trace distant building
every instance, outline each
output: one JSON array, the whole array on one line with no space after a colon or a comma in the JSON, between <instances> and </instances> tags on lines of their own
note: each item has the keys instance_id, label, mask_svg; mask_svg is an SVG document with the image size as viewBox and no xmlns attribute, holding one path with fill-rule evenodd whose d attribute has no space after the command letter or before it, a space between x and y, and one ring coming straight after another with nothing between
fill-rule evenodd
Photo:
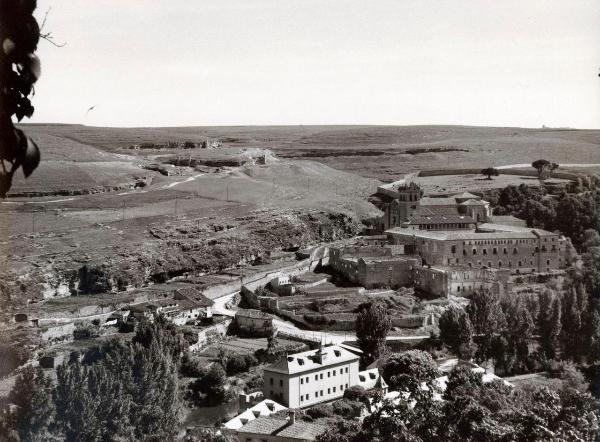
<instances>
[{"instance_id":1,"label":"distant building","mask_svg":"<svg viewBox=\"0 0 600 442\"><path fill-rule=\"evenodd\" d=\"M240 442L310 442L316 440L316 437L327 429L326 425L319 423L303 421L296 421L295 414L293 411L289 411L288 418L276 416L260 417L248 423L238 430L238 437Z\"/></svg>"},{"instance_id":2,"label":"distant building","mask_svg":"<svg viewBox=\"0 0 600 442\"><path fill-rule=\"evenodd\" d=\"M255 336L269 336L274 332L273 317L268 313L253 309L244 309L242 310L238 310L235 315L235 323L238 329L243 333Z\"/></svg>"},{"instance_id":3,"label":"distant building","mask_svg":"<svg viewBox=\"0 0 600 442\"><path fill-rule=\"evenodd\" d=\"M404 179L395 183L378 187L376 195L370 200L384 213L377 223L377 230L383 231L396 227L402 227L420 230L457 230L473 228L473 224L488 221L491 215L490 205L479 196L466 192L456 194L446 197L423 196L423 193L419 185L413 182L408 183Z\"/></svg>"},{"instance_id":4,"label":"distant building","mask_svg":"<svg viewBox=\"0 0 600 442\"><path fill-rule=\"evenodd\" d=\"M212 317L212 306L214 302L206 297L196 290L192 288L176 289L173 294L173 298L166 298L130 305L131 316L139 320L143 319L154 320L156 316L161 315L170 321L177 325L183 325L190 321L202 318L207 318Z\"/></svg>"},{"instance_id":5,"label":"distant building","mask_svg":"<svg viewBox=\"0 0 600 442\"><path fill-rule=\"evenodd\" d=\"M404 244L407 249L421 257L424 265L439 266L465 266L469 268L484 268L509 269L511 273L549 272L566 266L565 256L567 241L558 234L540 229L486 223L482 223L477 229L463 232L449 231L440 232L411 230L400 228L394 228L387 231L388 237L393 244Z\"/></svg>"}]
</instances>

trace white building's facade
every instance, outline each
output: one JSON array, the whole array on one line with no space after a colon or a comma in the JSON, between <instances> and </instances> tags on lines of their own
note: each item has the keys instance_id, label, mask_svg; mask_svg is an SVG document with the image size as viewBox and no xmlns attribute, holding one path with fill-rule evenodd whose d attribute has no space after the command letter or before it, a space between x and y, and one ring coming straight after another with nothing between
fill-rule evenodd
<instances>
[{"instance_id":1,"label":"white building's facade","mask_svg":"<svg viewBox=\"0 0 600 442\"><path fill-rule=\"evenodd\" d=\"M326 346L318 349L290 355L264 369L264 380L263 389L264 397L274 400L290 408L302 408L343 397L344 391L352 386L360 384L359 375L359 356L339 346Z\"/></svg>"}]
</instances>

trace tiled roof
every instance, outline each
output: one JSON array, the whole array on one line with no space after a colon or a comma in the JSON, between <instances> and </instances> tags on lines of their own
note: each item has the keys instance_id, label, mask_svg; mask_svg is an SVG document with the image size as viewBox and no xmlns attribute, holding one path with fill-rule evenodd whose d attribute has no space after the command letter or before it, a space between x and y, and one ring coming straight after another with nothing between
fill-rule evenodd
<instances>
[{"instance_id":1,"label":"tiled roof","mask_svg":"<svg viewBox=\"0 0 600 442\"><path fill-rule=\"evenodd\" d=\"M265 399L222 425L226 428L237 430L246 424L262 416L269 416L274 413L287 409L287 407L269 399Z\"/></svg>"},{"instance_id":2,"label":"tiled roof","mask_svg":"<svg viewBox=\"0 0 600 442\"><path fill-rule=\"evenodd\" d=\"M261 319L268 319L272 316L268 314L259 310L253 309L241 309L236 312L236 317L243 317Z\"/></svg>"},{"instance_id":3,"label":"tiled roof","mask_svg":"<svg viewBox=\"0 0 600 442\"><path fill-rule=\"evenodd\" d=\"M423 215L417 215L407 221L406 224L420 225L435 224L449 223L468 224L474 224L475 220L469 216L459 215L433 215L429 216Z\"/></svg>"},{"instance_id":4,"label":"tiled roof","mask_svg":"<svg viewBox=\"0 0 600 442\"><path fill-rule=\"evenodd\" d=\"M281 431L277 433L277 436L284 438L312 441L315 440L318 435L326 431L327 427L326 425L314 422L307 422L303 421L301 422L297 422L285 428Z\"/></svg>"},{"instance_id":5,"label":"tiled roof","mask_svg":"<svg viewBox=\"0 0 600 442\"><path fill-rule=\"evenodd\" d=\"M372 368L359 372L359 381L358 385L362 387L366 390L372 389L376 387L384 388L388 386L380 375L378 368Z\"/></svg>"},{"instance_id":6,"label":"tiled roof","mask_svg":"<svg viewBox=\"0 0 600 442\"><path fill-rule=\"evenodd\" d=\"M452 198L459 199L480 199L480 197L471 193L467 192L464 192L453 195L452 194Z\"/></svg>"},{"instance_id":7,"label":"tiled roof","mask_svg":"<svg viewBox=\"0 0 600 442\"><path fill-rule=\"evenodd\" d=\"M501 227L514 227L515 230L509 229L497 230L491 228L489 224L484 224L479 227L491 230L488 232L477 232L473 230L465 232L459 231L437 231L409 230L405 228L393 228L386 231L386 233L408 237L427 239L431 239L443 241L448 240L485 240L508 239L534 239L543 236L554 235L553 233L537 229L525 229L512 226L498 226Z\"/></svg>"},{"instance_id":8,"label":"tiled roof","mask_svg":"<svg viewBox=\"0 0 600 442\"><path fill-rule=\"evenodd\" d=\"M460 204L460 205L467 206L485 206L489 205L489 203L485 201L473 199L470 199L461 203Z\"/></svg>"},{"instance_id":9,"label":"tiled roof","mask_svg":"<svg viewBox=\"0 0 600 442\"><path fill-rule=\"evenodd\" d=\"M276 434L276 432L284 426L287 425L288 421L286 418L280 418L269 416L260 417L247 423L238 430L238 432L245 433L249 433L263 435L271 435Z\"/></svg>"},{"instance_id":10,"label":"tiled roof","mask_svg":"<svg viewBox=\"0 0 600 442\"><path fill-rule=\"evenodd\" d=\"M359 360L358 356L343 348L337 345L332 346L326 346L319 349L307 351L290 355L281 359L275 363L265 367L265 371L277 372L287 374L301 373L341 363ZM319 352L322 352L323 357L321 362L318 357Z\"/></svg>"},{"instance_id":11,"label":"tiled roof","mask_svg":"<svg viewBox=\"0 0 600 442\"><path fill-rule=\"evenodd\" d=\"M441 198L434 197L436 198L430 197L423 197L420 201L420 205L423 206L434 206L441 205L454 206L458 204L455 198L447 198L439 197Z\"/></svg>"}]
</instances>

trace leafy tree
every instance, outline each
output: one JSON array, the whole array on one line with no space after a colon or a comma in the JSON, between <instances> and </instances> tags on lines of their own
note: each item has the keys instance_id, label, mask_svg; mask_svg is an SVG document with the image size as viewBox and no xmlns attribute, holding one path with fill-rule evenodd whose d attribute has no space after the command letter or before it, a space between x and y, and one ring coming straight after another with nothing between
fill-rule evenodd
<instances>
[{"instance_id":1,"label":"leafy tree","mask_svg":"<svg viewBox=\"0 0 600 442\"><path fill-rule=\"evenodd\" d=\"M360 305L356 321L356 333L358 346L363 352L361 359L362 366L367 366L384 354L386 338L391 326L391 321L388 316L385 306L379 303L366 303Z\"/></svg>"},{"instance_id":2,"label":"leafy tree","mask_svg":"<svg viewBox=\"0 0 600 442\"><path fill-rule=\"evenodd\" d=\"M227 378L225 371L220 364L213 364L209 369L205 370L200 377L190 384L189 388L191 393L191 398L198 403L209 405L219 404L223 402L226 397L226 391L225 386Z\"/></svg>"},{"instance_id":3,"label":"leafy tree","mask_svg":"<svg viewBox=\"0 0 600 442\"><path fill-rule=\"evenodd\" d=\"M433 380L439 375L437 367L430 354L426 352L418 350L410 350L400 353L396 353L387 358L383 367L383 376L386 380L391 390L408 392L413 396L419 396L422 392L421 384L431 385Z\"/></svg>"},{"instance_id":4,"label":"leafy tree","mask_svg":"<svg viewBox=\"0 0 600 442\"><path fill-rule=\"evenodd\" d=\"M540 293L539 300L538 326L540 337L540 347L546 359L555 359L560 351L561 317L562 308L560 299L557 294L549 290Z\"/></svg>"},{"instance_id":5,"label":"leafy tree","mask_svg":"<svg viewBox=\"0 0 600 442\"><path fill-rule=\"evenodd\" d=\"M491 350L494 337L504 325L505 318L501 309L499 300L497 295L488 290L481 290L473 293L469 299L469 304L466 309L470 322L473 326L473 333L479 337L477 341L478 346L476 357L478 361L485 361L491 357Z\"/></svg>"},{"instance_id":6,"label":"leafy tree","mask_svg":"<svg viewBox=\"0 0 600 442\"><path fill-rule=\"evenodd\" d=\"M7 429L16 433L21 441L46 441L52 439L52 426L54 419L54 405L52 401L52 382L43 372L40 368L34 369L28 365L17 377L14 386L8 396L8 401L15 406L7 415Z\"/></svg>"},{"instance_id":7,"label":"leafy tree","mask_svg":"<svg viewBox=\"0 0 600 442\"><path fill-rule=\"evenodd\" d=\"M33 94L33 86L41 74L40 60L35 54L40 37L49 37L40 34L40 27L32 14L36 7L36 1L32 0L22 1L0 1L0 40L2 47L0 54L0 109L0 164L0 198L4 198L10 189L14 173L21 167L26 178L38 167L40 160L39 148L33 140L25 136L23 131L14 127L12 120L13 114L19 122L25 117L31 117L34 111L29 96Z\"/></svg>"},{"instance_id":8,"label":"leafy tree","mask_svg":"<svg viewBox=\"0 0 600 442\"><path fill-rule=\"evenodd\" d=\"M594 308L590 314L589 329L589 345L587 355L587 363L597 363L600 359L600 314L597 308Z\"/></svg>"},{"instance_id":9,"label":"leafy tree","mask_svg":"<svg viewBox=\"0 0 600 442\"><path fill-rule=\"evenodd\" d=\"M453 353L464 359L469 359L473 356L475 349L473 341L473 327L468 315L462 308L454 307L450 307L442 314L439 320L440 336L443 343L448 346Z\"/></svg>"},{"instance_id":10,"label":"leafy tree","mask_svg":"<svg viewBox=\"0 0 600 442\"><path fill-rule=\"evenodd\" d=\"M549 177L553 171L559 167L559 165L555 163L552 163L544 159L540 159L535 161L530 165L538 171L538 177L543 180Z\"/></svg>"},{"instance_id":11,"label":"leafy tree","mask_svg":"<svg viewBox=\"0 0 600 442\"><path fill-rule=\"evenodd\" d=\"M499 176L499 172L498 169L491 167L483 169L482 168L481 173L482 175L487 176L487 179L489 180L493 179L490 177L495 176Z\"/></svg>"}]
</instances>

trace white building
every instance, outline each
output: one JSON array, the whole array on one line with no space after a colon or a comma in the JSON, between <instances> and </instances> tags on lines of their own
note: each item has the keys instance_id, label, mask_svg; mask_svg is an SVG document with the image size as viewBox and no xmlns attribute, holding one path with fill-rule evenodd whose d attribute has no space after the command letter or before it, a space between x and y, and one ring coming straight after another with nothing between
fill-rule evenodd
<instances>
[{"instance_id":1,"label":"white building","mask_svg":"<svg viewBox=\"0 0 600 442\"><path fill-rule=\"evenodd\" d=\"M359 375L359 356L339 346L335 345L322 347L318 349L290 355L264 369L264 379L263 392L265 397L275 400L290 408L304 408L318 403L341 398L347 388L360 384Z\"/></svg>"}]
</instances>

